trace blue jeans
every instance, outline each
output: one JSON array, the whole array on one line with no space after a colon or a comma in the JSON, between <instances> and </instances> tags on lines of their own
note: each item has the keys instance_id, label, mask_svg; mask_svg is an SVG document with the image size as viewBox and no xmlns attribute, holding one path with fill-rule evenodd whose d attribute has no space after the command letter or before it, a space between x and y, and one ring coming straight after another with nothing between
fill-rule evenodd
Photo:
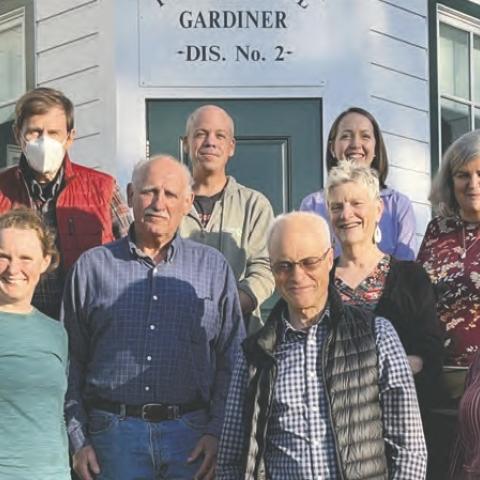
<instances>
[{"instance_id":1,"label":"blue jeans","mask_svg":"<svg viewBox=\"0 0 480 480\"><path fill-rule=\"evenodd\" d=\"M89 437L97 456L101 471L96 480L158 480L162 479L183 480L188 480L192 479L202 463L203 457L192 463L187 463L187 459L202 435L207 421L206 411L201 410L189 413L176 420L170 420L155 423L132 417L124 417L100 410L95 409L90 412L89 419Z\"/></svg>"}]
</instances>

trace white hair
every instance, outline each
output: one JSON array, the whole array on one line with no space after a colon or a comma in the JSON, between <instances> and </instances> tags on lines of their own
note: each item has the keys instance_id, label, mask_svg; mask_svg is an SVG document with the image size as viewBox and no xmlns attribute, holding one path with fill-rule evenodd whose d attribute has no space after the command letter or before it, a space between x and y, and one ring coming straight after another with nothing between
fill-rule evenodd
<instances>
[{"instance_id":1,"label":"white hair","mask_svg":"<svg viewBox=\"0 0 480 480\"><path fill-rule=\"evenodd\" d=\"M193 179L191 173L188 168L177 159L171 155L167 154L157 154L152 157L148 159L141 160L137 162L133 169L132 173L131 182L134 187L136 187L141 176L146 168L156 161L162 159L168 159L177 164L180 168L185 177L187 184L187 193L191 193L193 186Z\"/></svg>"},{"instance_id":2,"label":"white hair","mask_svg":"<svg viewBox=\"0 0 480 480\"><path fill-rule=\"evenodd\" d=\"M325 195L328 205L330 202L330 196L333 189L340 185L351 182L358 184L366 188L369 196L372 200L380 199L380 191L379 180L377 171L369 167L361 165L357 165L353 162L346 160L344 160L339 162L337 166L333 167L329 172L325 191Z\"/></svg>"},{"instance_id":3,"label":"white hair","mask_svg":"<svg viewBox=\"0 0 480 480\"><path fill-rule=\"evenodd\" d=\"M272 241L277 231L282 227L284 223L294 219L304 219L309 221L313 229L318 228L322 233L327 247L331 247L332 243L331 234L327 221L322 217L312 212L298 211L294 211L276 216L267 234L267 245L270 254Z\"/></svg>"}]
</instances>

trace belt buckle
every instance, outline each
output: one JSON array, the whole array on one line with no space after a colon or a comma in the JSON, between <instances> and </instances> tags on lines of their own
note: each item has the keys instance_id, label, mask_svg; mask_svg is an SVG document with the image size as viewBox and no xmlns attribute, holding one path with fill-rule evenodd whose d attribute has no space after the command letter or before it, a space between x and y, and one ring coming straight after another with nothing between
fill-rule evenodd
<instances>
[{"instance_id":1,"label":"belt buckle","mask_svg":"<svg viewBox=\"0 0 480 480\"><path fill-rule=\"evenodd\" d=\"M163 405L162 404L154 403L150 403L148 404L144 404L142 407L141 412L141 416L142 420L147 421L152 421L150 415L153 413L148 410L150 410L157 407L162 407Z\"/></svg>"}]
</instances>

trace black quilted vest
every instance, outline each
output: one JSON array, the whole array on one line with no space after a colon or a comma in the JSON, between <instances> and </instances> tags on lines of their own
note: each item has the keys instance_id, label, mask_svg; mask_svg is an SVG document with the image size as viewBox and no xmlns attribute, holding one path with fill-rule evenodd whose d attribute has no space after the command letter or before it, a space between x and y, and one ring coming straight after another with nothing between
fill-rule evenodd
<instances>
[{"instance_id":1,"label":"black quilted vest","mask_svg":"<svg viewBox=\"0 0 480 480\"><path fill-rule=\"evenodd\" d=\"M322 366L330 407L340 475L343 480L388 480L388 472L383 435L382 414L379 401L378 366L372 316L354 307L344 306L335 290L331 288L329 292L330 318L330 332L322 352ZM287 304L281 299L273 309L264 327L258 332L244 341L243 346L249 367L249 381L245 406L247 435L245 440L244 457L245 480L266 480L264 458L268 421L271 411L273 393L277 372L276 360L273 355L281 327L280 318Z\"/></svg>"}]
</instances>

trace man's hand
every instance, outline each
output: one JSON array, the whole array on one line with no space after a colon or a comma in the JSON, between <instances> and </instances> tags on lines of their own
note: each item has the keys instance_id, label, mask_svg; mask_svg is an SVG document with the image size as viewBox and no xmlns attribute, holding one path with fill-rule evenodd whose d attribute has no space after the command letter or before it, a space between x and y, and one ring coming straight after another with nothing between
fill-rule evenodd
<instances>
[{"instance_id":1,"label":"man's hand","mask_svg":"<svg viewBox=\"0 0 480 480\"><path fill-rule=\"evenodd\" d=\"M75 471L81 480L94 480L95 476L100 473L100 469L94 449L91 445L87 445L74 454L73 459L73 467Z\"/></svg>"},{"instance_id":2,"label":"man's hand","mask_svg":"<svg viewBox=\"0 0 480 480\"><path fill-rule=\"evenodd\" d=\"M246 316L251 314L255 308L255 304L252 298L246 293L240 289L238 291L241 309L244 316L245 315Z\"/></svg>"},{"instance_id":3,"label":"man's hand","mask_svg":"<svg viewBox=\"0 0 480 480\"><path fill-rule=\"evenodd\" d=\"M407 358L411 369L413 374L414 375L420 372L423 368L423 360L421 357L414 355L408 355Z\"/></svg>"},{"instance_id":4,"label":"man's hand","mask_svg":"<svg viewBox=\"0 0 480 480\"><path fill-rule=\"evenodd\" d=\"M204 457L203 461L193 480L214 480L215 476L216 465L218 445L218 439L212 435L207 434L202 436L188 458L189 463L194 461L198 458L203 455Z\"/></svg>"}]
</instances>

